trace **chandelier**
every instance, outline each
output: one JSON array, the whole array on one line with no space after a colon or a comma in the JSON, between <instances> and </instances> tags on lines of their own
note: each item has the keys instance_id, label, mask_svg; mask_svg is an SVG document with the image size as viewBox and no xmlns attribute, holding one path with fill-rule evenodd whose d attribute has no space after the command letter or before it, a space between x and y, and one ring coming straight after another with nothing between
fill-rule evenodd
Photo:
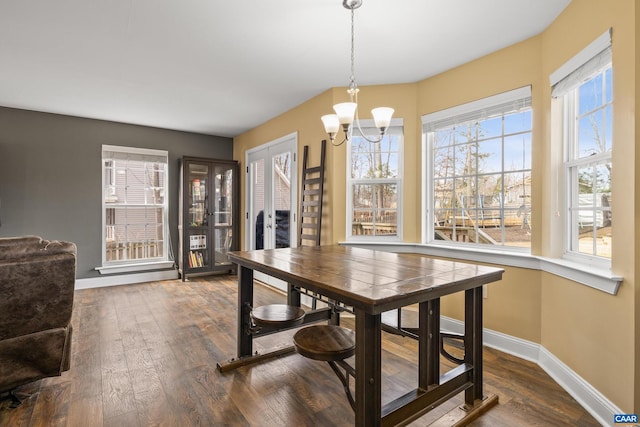
<instances>
[{"instance_id":1,"label":"chandelier","mask_svg":"<svg viewBox=\"0 0 640 427\"><path fill-rule=\"evenodd\" d=\"M343 6L351 11L351 72L349 88L347 91L350 97L350 102L338 103L333 106L335 113L322 116L321 119L333 146L338 146L351 139L354 123L360 135L368 141L375 143L380 142L390 124L394 109L387 107L381 107L375 108L371 111L373 116L374 122L379 131L378 137L370 139L365 135L360 126L357 109L357 96L359 89L355 81L354 64L354 10L358 8L362 5L362 0L343 0ZM336 136L341 126L344 133L344 138L340 143L335 143Z\"/></svg>"}]
</instances>

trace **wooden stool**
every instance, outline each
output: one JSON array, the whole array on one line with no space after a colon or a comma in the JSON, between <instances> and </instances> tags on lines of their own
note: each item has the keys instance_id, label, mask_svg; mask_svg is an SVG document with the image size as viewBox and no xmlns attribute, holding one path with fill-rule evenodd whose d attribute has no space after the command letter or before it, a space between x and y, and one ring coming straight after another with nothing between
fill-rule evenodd
<instances>
[{"instance_id":1,"label":"wooden stool","mask_svg":"<svg viewBox=\"0 0 640 427\"><path fill-rule=\"evenodd\" d=\"M250 316L253 324L259 328L266 327L278 329L283 329L292 327L300 324L304 321L305 312L302 308L284 304L272 304L253 308L250 313Z\"/></svg>"},{"instance_id":2,"label":"wooden stool","mask_svg":"<svg viewBox=\"0 0 640 427\"><path fill-rule=\"evenodd\" d=\"M300 329L294 335L293 340L296 351L301 355L308 358L321 361L326 361L331 367L342 383L351 407L355 410L355 401L351 393L349 385L349 376L355 377L355 369L345 362L345 359L354 355L355 351L355 333L351 330L340 326L332 325L315 325ZM340 371L337 365L343 368L345 372Z\"/></svg>"}]
</instances>

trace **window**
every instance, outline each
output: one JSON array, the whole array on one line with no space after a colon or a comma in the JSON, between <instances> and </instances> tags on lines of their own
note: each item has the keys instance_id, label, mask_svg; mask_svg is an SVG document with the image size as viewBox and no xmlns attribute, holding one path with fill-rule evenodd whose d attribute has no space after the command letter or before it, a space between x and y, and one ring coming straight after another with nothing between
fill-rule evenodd
<instances>
[{"instance_id":1,"label":"window","mask_svg":"<svg viewBox=\"0 0 640 427\"><path fill-rule=\"evenodd\" d=\"M143 263L169 260L168 227L168 153L164 151L103 145L102 151L103 193L103 266Z\"/></svg>"},{"instance_id":2,"label":"window","mask_svg":"<svg viewBox=\"0 0 640 427\"><path fill-rule=\"evenodd\" d=\"M351 166L348 172L347 189L348 198L347 237L354 239L374 237L378 239L382 238L399 239L401 235L401 203L400 198L401 192L402 172L401 167L403 136L402 126L398 120L394 120L381 141L377 143L372 143L354 133L348 144L348 157L347 164ZM372 139L378 137L379 131L372 125L362 127L363 133Z\"/></svg>"},{"instance_id":3,"label":"window","mask_svg":"<svg viewBox=\"0 0 640 427\"><path fill-rule=\"evenodd\" d=\"M563 120L558 120L563 126L564 153L563 174L565 185L564 197L567 214L565 218L565 257L579 261L609 264L611 256L612 239L611 180L613 137L612 131L613 111L612 87L613 83L610 43L610 35L606 33L583 51L583 57L591 51L589 59L573 65L572 70L554 85L552 92L556 102L563 102Z\"/></svg>"},{"instance_id":4,"label":"window","mask_svg":"<svg viewBox=\"0 0 640 427\"><path fill-rule=\"evenodd\" d=\"M423 129L425 144L426 181L425 185L426 217L424 243L438 242L457 245L481 245L485 247L518 248L531 249L531 170L532 124L531 93L530 87L526 87L434 113L423 117Z\"/></svg>"}]
</instances>

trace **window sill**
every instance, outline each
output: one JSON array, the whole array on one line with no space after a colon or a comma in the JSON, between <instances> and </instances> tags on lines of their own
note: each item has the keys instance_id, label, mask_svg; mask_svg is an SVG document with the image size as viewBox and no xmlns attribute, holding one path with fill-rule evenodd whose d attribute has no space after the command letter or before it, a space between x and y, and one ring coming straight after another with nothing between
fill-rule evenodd
<instances>
[{"instance_id":1,"label":"window sill","mask_svg":"<svg viewBox=\"0 0 640 427\"><path fill-rule=\"evenodd\" d=\"M174 261L160 261L156 262L138 263L129 264L111 265L99 267L96 267L95 270L99 271L101 275L112 274L116 274L132 272L143 271L172 268L174 265Z\"/></svg>"},{"instance_id":2,"label":"window sill","mask_svg":"<svg viewBox=\"0 0 640 427\"><path fill-rule=\"evenodd\" d=\"M339 242L340 245L395 252L416 253L446 258L453 258L462 260L539 270L571 280L599 290L608 294L616 295L623 279L621 276L613 274L610 270L590 267L571 261L534 256L527 253L504 250L494 250L482 248L462 248L443 245L408 243L400 242L396 243L380 241L358 242Z\"/></svg>"},{"instance_id":3,"label":"window sill","mask_svg":"<svg viewBox=\"0 0 640 427\"><path fill-rule=\"evenodd\" d=\"M541 270L584 284L615 296L623 279L623 277L612 273L609 269L590 267L586 265L561 259L538 257L541 265Z\"/></svg>"}]
</instances>

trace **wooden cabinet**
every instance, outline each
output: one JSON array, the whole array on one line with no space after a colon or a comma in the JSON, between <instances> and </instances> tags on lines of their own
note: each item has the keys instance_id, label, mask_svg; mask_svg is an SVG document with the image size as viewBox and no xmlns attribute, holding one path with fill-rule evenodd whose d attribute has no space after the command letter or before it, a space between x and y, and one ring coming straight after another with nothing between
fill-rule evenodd
<instances>
[{"instance_id":1,"label":"wooden cabinet","mask_svg":"<svg viewBox=\"0 0 640 427\"><path fill-rule=\"evenodd\" d=\"M227 253L238 248L239 231L238 226L239 200L238 163L235 161L188 157L182 157L181 165L179 232L179 261L180 275L184 281L189 275L201 275L219 272L232 272L236 267L228 260Z\"/></svg>"}]
</instances>

